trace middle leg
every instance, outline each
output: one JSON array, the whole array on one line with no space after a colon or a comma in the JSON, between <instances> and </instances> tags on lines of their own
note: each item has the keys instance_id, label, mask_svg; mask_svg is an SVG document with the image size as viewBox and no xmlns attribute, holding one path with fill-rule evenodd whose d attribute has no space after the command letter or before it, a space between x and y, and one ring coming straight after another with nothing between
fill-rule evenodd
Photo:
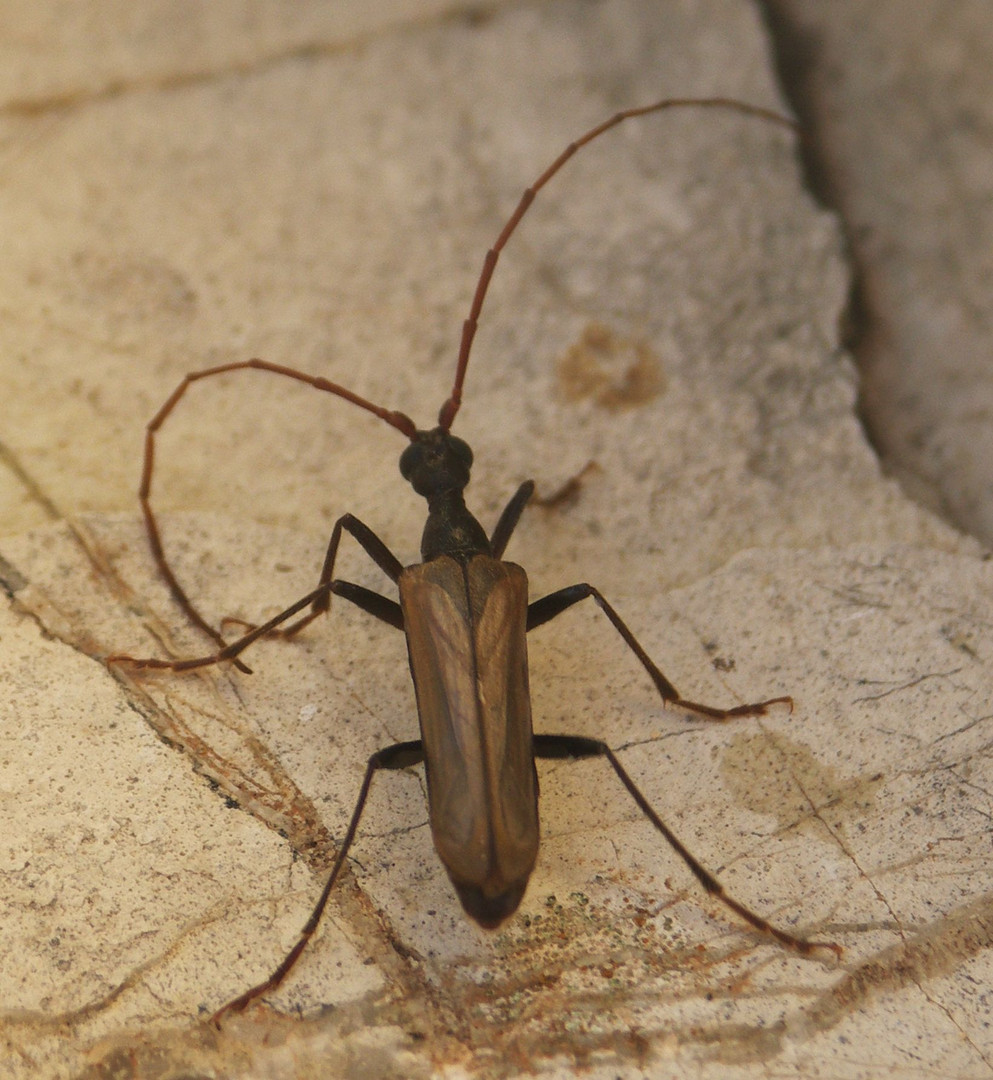
<instances>
[{"instance_id":1,"label":"middle leg","mask_svg":"<svg viewBox=\"0 0 993 1080\"><path fill-rule=\"evenodd\" d=\"M792 698L788 696L778 697L759 702L724 708L710 706L684 698L651 659L615 610L596 588L584 582L561 589L531 603L528 609L527 631L533 630L584 599L592 597L646 670L663 700L668 705L696 713L709 719L724 720L744 716L764 715L772 705L785 705L792 711Z\"/></svg>"}]
</instances>

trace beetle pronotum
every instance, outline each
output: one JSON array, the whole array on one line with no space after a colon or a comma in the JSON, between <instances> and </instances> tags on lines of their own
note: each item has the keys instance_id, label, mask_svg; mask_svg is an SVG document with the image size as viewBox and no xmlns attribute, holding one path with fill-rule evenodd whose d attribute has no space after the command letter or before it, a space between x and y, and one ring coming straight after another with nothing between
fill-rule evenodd
<instances>
[{"instance_id":1,"label":"beetle pronotum","mask_svg":"<svg viewBox=\"0 0 993 1080\"><path fill-rule=\"evenodd\" d=\"M525 571L501 558L535 485L524 482L504 509L490 537L465 506L463 491L468 483L473 454L467 444L450 432L460 406L469 357L482 306L498 257L538 192L580 148L627 119L677 107L722 108L793 128L793 122L773 111L724 98L668 99L616 114L569 145L528 188L487 254L463 330L453 386L433 429L421 430L404 413L388 410L326 379L258 359L221 365L186 375L147 426L140 498L154 561L184 613L220 647L212 655L179 661L113 656L108 662L185 671L229 660L247 672L239 656L251 643L272 632L292 636L328 609L334 594L405 633L422 737L383 748L370 757L353 813L326 884L293 949L271 975L220 1011L239 1009L281 984L315 931L354 838L375 772L425 762L431 828L435 846L466 912L483 927L495 928L517 910L535 863L539 836L535 758L604 757L644 814L681 857L704 888L752 926L805 956L820 948L841 953L834 943L813 943L778 928L729 895L663 822L606 743L588 737L533 734L528 685L526 634L587 597L594 600L650 676L664 704L716 720L761 715L774 705L793 706L788 696L723 709L685 699L649 657L614 608L595 587L582 582L529 602ZM246 368L278 374L338 396L384 420L410 441L400 459L400 472L429 503L419 563L405 567L367 525L347 513L335 521L317 587L283 612L230 643L197 610L178 581L165 556L151 498L157 432L193 382ZM342 533L349 533L398 588L399 602L332 575Z\"/></svg>"}]
</instances>

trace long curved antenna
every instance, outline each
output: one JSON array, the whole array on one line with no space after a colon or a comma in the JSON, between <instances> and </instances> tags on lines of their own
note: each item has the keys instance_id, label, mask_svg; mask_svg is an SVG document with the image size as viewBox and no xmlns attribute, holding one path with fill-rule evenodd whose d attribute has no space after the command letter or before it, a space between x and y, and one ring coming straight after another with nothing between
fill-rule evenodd
<instances>
[{"instance_id":1,"label":"long curved antenna","mask_svg":"<svg viewBox=\"0 0 993 1080\"><path fill-rule=\"evenodd\" d=\"M417 429L413 421L403 413L383 408L338 384L288 367L257 359L221 365L187 374L147 425L139 496L150 546L156 564L174 599L192 623L223 649L227 643L220 632L208 623L195 607L176 577L166 558L156 517L151 506L151 496L157 433L190 386L203 379L234 371L249 369L262 370L287 377L340 397L373 414L400 431L409 439L413 439ZM236 667L245 672L251 671L242 661L235 659Z\"/></svg>"},{"instance_id":2,"label":"long curved antenna","mask_svg":"<svg viewBox=\"0 0 993 1080\"><path fill-rule=\"evenodd\" d=\"M440 410L438 424L444 430L449 430L461 405L462 391L472 345L485 297L500 254L538 193L579 149L628 119L673 108L690 107L727 109L799 130L796 122L776 111L723 97L705 98L669 98L647 105L621 111L569 144L561 153L523 194L516 208L485 257L468 316L464 322L454 384L449 397Z\"/></svg>"}]
</instances>

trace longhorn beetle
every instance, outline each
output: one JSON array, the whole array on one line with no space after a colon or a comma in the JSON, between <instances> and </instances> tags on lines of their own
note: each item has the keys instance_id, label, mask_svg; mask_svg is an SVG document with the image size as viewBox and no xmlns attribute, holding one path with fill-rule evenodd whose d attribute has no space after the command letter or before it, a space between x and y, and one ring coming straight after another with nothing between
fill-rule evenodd
<instances>
[{"instance_id":1,"label":"longhorn beetle","mask_svg":"<svg viewBox=\"0 0 993 1080\"><path fill-rule=\"evenodd\" d=\"M356 832L375 772L425 763L433 842L467 914L483 927L495 928L517 910L536 860L539 838L535 759L604 757L647 818L682 858L703 887L751 925L804 956L823 948L841 954L837 944L810 942L779 929L729 895L663 822L605 741L586 737L532 733L525 635L581 601L592 597L650 676L664 704L716 720L762 715L775 704L792 708L792 698L781 697L724 709L686 700L650 658L611 604L589 583L574 584L529 603L525 571L501 558L535 485L525 481L503 511L490 537L463 502L473 456L468 445L450 432L459 409L470 352L484 300L498 257L538 192L579 149L627 119L678 107L723 108L792 128L794 122L773 111L725 98L669 99L619 112L569 145L527 189L486 256L463 330L453 386L433 429L421 430L402 412L388 410L329 380L259 359L224 364L186 375L147 426L140 499L154 561L183 612L219 646L213 655L183 660L141 659L116 654L108 662L183 672L229 660L248 673L239 655L258 638L272 634L291 636L329 609L334 594L405 633L422 737L383 748L370 757L350 822L323 890L293 949L267 979L224 1007L217 1015L242 1008L282 983L317 928ZM197 610L178 581L165 556L151 500L156 434L192 383L245 368L271 372L338 396L386 421L410 441L399 460L400 473L429 504L421 545L422 562L406 568L367 525L348 513L335 521L317 587L291 606L230 644ZM333 575L342 532L349 533L398 588L399 602Z\"/></svg>"}]
</instances>

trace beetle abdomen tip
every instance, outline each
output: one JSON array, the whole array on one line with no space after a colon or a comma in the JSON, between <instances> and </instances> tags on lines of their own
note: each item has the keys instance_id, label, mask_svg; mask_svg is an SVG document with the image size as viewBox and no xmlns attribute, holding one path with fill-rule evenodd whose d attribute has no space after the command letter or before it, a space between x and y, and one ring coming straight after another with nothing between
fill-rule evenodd
<instances>
[{"instance_id":1,"label":"beetle abdomen tip","mask_svg":"<svg viewBox=\"0 0 993 1080\"><path fill-rule=\"evenodd\" d=\"M462 885L453 882L464 910L472 919L485 929L495 929L515 913L523 897L527 884L527 879L494 896L488 896L477 886Z\"/></svg>"}]
</instances>

